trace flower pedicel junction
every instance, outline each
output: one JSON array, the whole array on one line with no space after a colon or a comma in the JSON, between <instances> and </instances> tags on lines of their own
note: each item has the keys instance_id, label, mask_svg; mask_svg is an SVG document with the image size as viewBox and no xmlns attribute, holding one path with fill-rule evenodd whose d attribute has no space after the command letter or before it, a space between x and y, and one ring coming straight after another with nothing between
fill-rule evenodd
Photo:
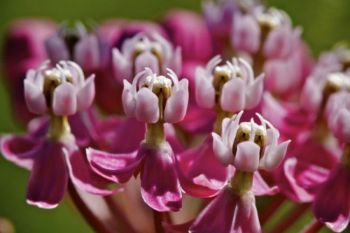
<instances>
[{"instance_id":1,"label":"flower pedicel junction","mask_svg":"<svg viewBox=\"0 0 350 233\"><path fill-rule=\"evenodd\" d=\"M350 217L350 47L338 46L315 59L311 57L300 28L294 26L286 13L278 9L266 7L258 1L222 0L214 3L210 1L203 3L203 16L190 11L174 10L165 15L161 22L117 20L102 23L89 30L81 23L60 26L52 22L28 19L14 22L9 29L5 45L4 67L13 110L19 124L27 125L26 131L20 134L1 134L0 147L3 157L30 172L27 186L26 203L40 208L49 209L57 207L67 193L81 214L94 231L103 233L124 232L152 232L233 233L286 232L307 213L312 213L312 218L297 230L309 233L326 229L336 232L347 232ZM293 203L287 214L279 215L284 203ZM269 228L268 223L276 216L281 220ZM22 56L17 51L19 46L29 56Z\"/></svg>"}]
</instances>

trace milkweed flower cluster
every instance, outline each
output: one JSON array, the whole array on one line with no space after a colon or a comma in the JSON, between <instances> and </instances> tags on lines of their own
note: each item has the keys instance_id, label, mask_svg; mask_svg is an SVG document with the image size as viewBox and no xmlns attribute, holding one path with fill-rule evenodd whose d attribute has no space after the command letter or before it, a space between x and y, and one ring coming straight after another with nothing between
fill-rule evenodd
<instances>
[{"instance_id":1,"label":"milkweed flower cluster","mask_svg":"<svg viewBox=\"0 0 350 233\"><path fill-rule=\"evenodd\" d=\"M307 211L313 214L313 220L302 228L304 232L315 232L325 226L335 232L346 231L350 220L350 48L339 46L323 54L314 61L302 36L301 27L295 27L287 13L276 8L264 6L260 1L222 0L203 2L203 15L183 10L172 10L159 22L137 21L114 19L103 22L90 29L82 23L72 25L32 19L15 22L10 28L5 43L4 70L15 116L21 124L27 124L27 132L20 134L1 134L0 147L3 157L30 172L27 190L27 203L42 208L49 209L58 207L67 191L80 212L96 232L141 232L256 233L266 231L266 223L278 214L283 203L293 202L293 208L284 219L274 225L275 231L284 232ZM262 196L275 197L262 200Z\"/></svg>"}]
</instances>

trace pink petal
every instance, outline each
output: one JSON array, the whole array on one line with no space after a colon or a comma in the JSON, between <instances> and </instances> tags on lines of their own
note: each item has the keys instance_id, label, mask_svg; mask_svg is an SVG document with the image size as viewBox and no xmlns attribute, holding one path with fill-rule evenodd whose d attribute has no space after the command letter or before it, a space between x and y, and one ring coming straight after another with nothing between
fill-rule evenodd
<instances>
[{"instance_id":1,"label":"pink petal","mask_svg":"<svg viewBox=\"0 0 350 233\"><path fill-rule=\"evenodd\" d=\"M54 90L52 104L53 112L58 116L65 116L72 115L76 113L77 107L77 98L76 91L73 85L68 83L64 83L60 85Z\"/></svg>"},{"instance_id":2,"label":"pink petal","mask_svg":"<svg viewBox=\"0 0 350 233\"><path fill-rule=\"evenodd\" d=\"M104 178L117 183L124 183L128 181L135 171L139 166L144 156L143 154L137 153L137 151L131 153L119 154L114 154L89 148L86 151L88 161L92 169L98 174Z\"/></svg>"},{"instance_id":3,"label":"pink petal","mask_svg":"<svg viewBox=\"0 0 350 233\"><path fill-rule=\"evenodd\" d=\"M222 109L229 112L235 113L240 111L244 109L245 105L245 96L246 86L243 80L236 78L234 78L224 84L221 95L220 100L220 104Z\"/></svg>"},{"instance_id":4,"label":"pink petal","mask_svg":"<svg viewBox=\"0 0 350 233\"><path fill-rule=\"evenodd\" d=\"M251 172L255 172L258 169L259 163L260 147L256 144L252 142L248 141L246 142L242 142L237 145L237 151L235 157L234 164L236 168L237 169L243 171Z\"/></svg>"},{"instance_id":5,"label":"pink petal","mask_svg":"<svg viewBox=\"0 0 350 233\"><path fill-rule=\"evenodd\" d=\"M239 201L239 196L235 195L229 187L225 187L214 200L210 202L210 203L199 215L194 222L190 228L189 232L194 233L232 233L232 226L235 212L237 211L237 204Z\"/></svg>"},{"instance_id":6,"label":"pink petal","mask_svg":"<svg viewBox=\"0 0 350 233\"><path fill-rule=\"evenodd\" d=\"M132 77L132 72L131 63L126 57L122 55L118 49L113 49L113 67L115 76L118 81L123 82L124 79L131 81Z\"/></svg>"},{"instance_id":7,"label":"pink petal","mask_svg":"<svg viewBox=\"0 0 350 233\"><path fill-rule=\"evenodd\" d=\"M293 33L290 28L290 26L284 26L276 29L269 33L269 34L264 45L264 53L267 58L271 59L284 58L289 55L293 48L293 43L294 37Z\"/></svg>"},{"instance_id":8,"label":"pink petal","mask_svg":"<svg viewBox=\"0 0 350 233\"><path fill-rule=\"evenodd\" d=\"M51 209L56 207L63 198L67 186L68 180L68 173L64 157L63 149L61 144L49 142L46 142L41 148L41 150L36 153L31 174L28 185L27 194L27 204L35 205L41 208Z\"/></svg>"},{"instance_id":9,"label":"pink petal","mask_svg":"<svg viewBox=\"0 0 350 233\"><path fill-rule=\"evenodd\" d=\"M124 80L123 83L124 83L124 87L122 95L122 101L125 114L131 117L135 116L136 101L134 91L131 89L133 88L131 84L126 80Z\"/></svg>"},{"instance_id":10,"label":"pink petal","mask_svg":"<svg viewBox=\"0 0 350 233\"><path fill-rule=\"evenodd\" d=\"M182 121L177 124L187 132L195 134L202 133L210 133L212 130L215 119L215 115L216 115L212 110L200 108L194 104L190 104L185 117Z\"/></svg>"},{"instance_id":11,"label":"pink petal","mask_svg":"<svg viewBox=\"0 0 350 233\"><path fill-rule=\"evenodd\" d=\"M48 56L52 63L55 64L62 60L69 60L70 57L69 52L67 48L65 43L61 37L57 35L53 36L52 36L45 41L45 46L47 53Z\"/></svg>"},{"instance_id":12,"label":"pink petal","mask_svg":"<svg viewBox=\"0 0 350 233\"><path fill-rule=\"evenodd\" d=\"M140 153L145 157L143 169L141 171L141 194L143 199L150 207L159 212L168 211L177 211L181 208L182 202L182 196L179 181L176 172L173 152L169 144L165 143L158 148L152 148L145 145L141 146Z\"/></svg>"},{"instance_id":13,"label":"pink petal","mask_svg":"<svg viewBox=\"0 0 350 233\"><path fill-rule=\"evenodd\" d=\"M135 68L134 73L136 74L143 71L146 67L150 68L153 72L158 74L160 72L159 68L159 62L156 56L149 52L145 52L135 58Z\"/></svg>"},{"instance_id":14,"label":"pink petal","mask_svg":"<svg viewBox=\"0 0 350 233\"><path fill-rule=\"evenodd\" d=\"M285 155L289 144L291 140L289 140L279 144L275 147L271 147L271 146L266 148L266 152L263 156L260 163L261 163L262 168L269 171L275 169L282 161Z\"/></svg>"},{"instance_id":15,"label":"pink petal","mask_svg":"<svg viewBox=\"0 0 350 233\"><path fill-rule=\"evenodd\" d=\"M249 53L255 53L259 49L260 43L260 29L256 21L257 20L254 20L252 16L248 14L244 16L241 16L236 14L234 18L234 23L232 33L232 38L231 36L233 47L239 51L243 51Z\"/></svg>"},{"instance_id":16,"label":"pink petal","mask_svg":"<svg viewBox=\"0 0 350 233\"><path fill-rule=\"evenodd\" d=\"M251 109L257 106L261 100L264 88L264 75L259 75L261 76L257 77L251 85L247 86L247 88L245 96L245 108L247 109Z\"/></svg>"},{"instance_id":17,"label":"pink petal","mask_svg":"<svg viewBox=\"0 0 350 233\"><path fill-rule=\"evenodd\" d=\"M338 139L342 142L346 143L350 143L350 109L348 109L342 108L344 109L340 109L337 115L332 117L335 117L334 123L335 123L331 129L332 131Z\"/></svg>"},{"instance_id":18,"label":"pink petal","mask_svg":"<svg viewBox=\"0 0 350 233\"><path fill-rule=\"evenodd\" d=\"M196 85L195 83L196 96L196 100L198 105L204 108L210 108L214 107L215 101L215 90L211 82L204 69L202 68L197 68L195 75Z\"/></svg>"},{"instance_id":19,"label":"pink petal","mask_svg":"<svg viewBox=\"0 0 350 233\"><path fill-rule=\"evenodd\" d=\"M216 195L226 183L228 176L226 168L220 164L215 155L213 151L212 140L209 136L202 145L200 145L196 148L190 149L182 153L177 156L177 166L182 188L184 189L186 193L195 197L210 197Z\"/></svg>"},{"instance_id":20,"label":"pink petal","mask_svg":"<svg viewBox=\"0 0 350 233\"><path fill-rule=\"evenodd\" d=\"M77 96L77 110L79 111L83 111L90 107L94 99L95 95L95 86L94 82L95 76L93 75L86 80L83 87L78 91Z\"/></svg>"},{"instance_id":21,"label":"pink petal","mask_svg":"<svg viewBox=\"0 0 350 233\"><path fill-rule=\"evenodd\" d=\"M159 109L158 102L159 102L158 98L150 89L146 88L142 88L137 92L135 112L136 116L136 118L140 121L142 121L148 123L154 123L158 121L159 119Z\"/></svg>"},{"instance_id":22,"label":"pink petal","mask_svg":"<svg viewBox=\"0 0 350 233\"><path fill-rule=\"evenodd\" d=\"M32 168L34 156L41 150L42 146L42 141L38 139L27 136L20 136L6 135L2 137L1 136L0 145L1 152L6 159L14 163L19 166L30 170Z\"/></svg>"},{"instance_id":23,"label":"pink petal","mask_svg":"<svg viewBox=\"0 0 350 233\"><path fill-rule=\"evenodd\" d=\"M164 118L165 122L172 123L176 123L180 121L184 118L187 111L188 102L189 98L188 85L188 80L184 79L182 79L178 84L178 89L174 91L168 100L167 100L164 113Z\"/></svg>"},{"instance_id":24,"label":"pink petal","mask_svg":"<svg viewBox=\"0 0 350 233\"><path fill-rule=\"evenodd\" d=\"M30 111L36 114L44 114L47 110L47 106L44 94L43 95L43 90L35 85L31 80L25 78L24 83L24 93L27 106ZM27 72L27 77L35 74L31 74L31 72L35 72L31 70Z\"/></svg>"},{"instance_id":25,"label":"pink petal","mask_svg":"<svg viewBox=\"0 0 350 233\"><path fill-rule=\"evenodd\" d=\"M97 195L109 195L114 194L121 190L119 189L109 190L107 186L110 182L93 172L93 171L90 167L88 162L86 156L78 151L73 151L71 154L65 151L66 159L69 172L71 180L76 186L85 191Z\"/></svg>"},{"instance_id":26,"label":"pink petal","mask_svg":"<svg viewBox=\"0 0 350 233\"><path fill-rule=\"evenodd\" d=\"M76 45L74 49L74 60L85 69L94 70L92 69L97 69L101 64L100 44L96 36L92 35L88 35L90 36L83 37Z\"/></svg>"},{"instance_id":27,"label":"pink petal","mask_svg":"<svg viewBox=\"0 0 350 233\"><path fill-rule=\"evenodd\" d=\"M215 133L212 133L213 143L213 150L215 154L221 163L225 166L226 166L234 161L234 155L233 155L231 150L225 145L220 136Z\"/></svg>"}]
</instances>

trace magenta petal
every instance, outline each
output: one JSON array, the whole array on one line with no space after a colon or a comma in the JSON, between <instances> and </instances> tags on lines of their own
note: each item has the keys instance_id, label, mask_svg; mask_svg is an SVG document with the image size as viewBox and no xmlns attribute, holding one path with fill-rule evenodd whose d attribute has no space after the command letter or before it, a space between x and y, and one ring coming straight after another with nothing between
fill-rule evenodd
<instances>
[{"instance_id":1,"label":"magenta petal","mask_svg":"<svg viewBox=\"0 0 350 233\"><path fill-rule=\"evenodd\" d=\"M140 121L142 121L148 123L154 123L158 121L159 119L159 109L158 102L159 102L158 98L150 89L146 88L141 88L137 94L136 105L135 110L136 118Z\"/></svg>"},{"instance_id":2,"label":"magenta petal","mask_svg":"<svg viewBox=\"0 0 350 233\"><path fill-rule=\"evenodd\" d=\"M100 66L101 62L100 45L97 37L93 35L88 35L90 36L83 37L76 45L74 49L74 54L75 58L74 60L85 69L96 69Z\"/></svg>"},{"instance_id":3,"label":"magenta petal","mask_svg":"<svg viewBox=\"0 0 350 233\"><path fill-rule=\"evenodd\" d=\"M62 145L57 143L47 142L42 146L40 151L37 151L34 162L31 175L29 181L27 192L27 204L35 205L41 208L55 208L62 199L66 190L68 181L68 172L65 161L64 156Z\"/></svg>"},{"instance_id":4,"label":"magenta petal","mask_svg":"<svg viewBox=\"0 0 350 233\"><path fill-rule=\"evenodd\" d=\"M107 179L117 183L124 183L128 181L135 171L139 166L144 156L143 154L137 153L137 151L131 153L119 154L114 154L89 148L86 151L88 161L93 170L98 174Z\"/></svg>"},{"instance_id":5,"label":"magenta petal","mask_svg":"<svg viewBox=\"0 0 350 233\"><path fill-rule=\"evenodd\" d=\"M316 196L313 205L313 211L317 219L322 222L326 223L333 230L337 232L341 232L346 228L350 218L350 175L349 168L342 165L335 168L329 178L322 186Z\"/></svg>"},{"instance_id":6,"label":"magenta petal","mask_svg":"<svg viewBox=\"0 0 350 233\"><path fill-rule=\"evenodd\" d=\"M6 135L1 138L0 142L0 146L1 152L6 159L12 162L21 167L28 169L32 168L34 156L41 150L42 145L42 141L28 136L20 136Z\"/></svg>"},{"instance_id":7,"label":"magenta petal","mask_svg":"<svg viewBox=\"0 0 350 233\"><path fill-rule=\"evenodd\" d=\"M24 81L24 94L26 103L28 108L32 113L39 114L44 114L47 110L46 102L44 94L43 95L43 90L37 86L34 82L31 77L35 75L33 70L29 70L27 74L27 78Z\"/></svg>"},{"instance_id":8,"label":"magenta petal","mask_svg":"<svg viewBox=\"0 0 350 233\"><path fill-rule=\"evenodd\" d=\"M135 62L135 68L134 73L136 74L142 71L147 67L151 69L154 73L158 73L160 72L159 68L159 64L158 60L156 56L149 52L145 52L140 55L136 57Z\"/></svg>"},{"instance_id":9,"label":"magenta petal","mask_svg":"<svg viewBox=\"0 0 350 233\"><path fill-rule=\"evenodd\" d=\"M53 95L52 106L54 113L59 116L66 116L71 115L75 113L77 109L77 100L76 91L73 85L69 83L63 83L56 88Z\"/></svg>"},{"instance_id":10,"label":"magenta petal","mask_svg":"<svg viewBox=\"0 0 350 233\"><path fill-rule=\"evenodd\" d=\"M238 112L244 109L245 105L245 93L246 87L244 81L240 79L236 78L232 79L223 85L222 94L220 98L220 104L222 109L229 112L234 112L232 113Z\"/></svg>"},{"instance_id":11,"label":"magenta petal","mask_svg":"<svg viewBox=\"0 0 350 233\"><path fill-rule=\"evenodd\" d=\"M83 87L78 91L77 96L77 110L79 111L83 111L90 107L94 99L95 95L95 86L94 82L95 76L93 75L86 80Z\"/></svg>"},{"instance_id":12,"label":"magenta petal","mask_svg":"<svg viewBox=\"0 0 350 233\"><path fill-rule=\"evenodd\" d=\"M116 189L114 190L110 190L106 187L110 182L93 172L93 171L90 167L88 162L86 156L79 151L75 151L71 154L66 153L67 159L67 164L72 182L78 187L83 190L90 193L98 195L109 195L115 193L120 190Z\"/></svg>"},{"instance_id":13,"label":"magenta petal","mask_svg":"<svg viewBox=\"0 0 350 233\"><path fill-rule=\"evenodd\" d=\"M185 191L188 194L195 197L210 197L216 195L222 188L225 184L227 180L227 171L225 167L220 164L213 151L212 138L208 137L204 143L197 148L190 149L182 153L177 156L177 161L178 171L182 187Z\"/></svg>"},{"instance_id":14,"label":"magenta petal","mask_svg":"<svg viewBox=\"0 0 350 233\"><path fill-rule=\"evenodd\" d=\"M56 35L49 38L45 41L45 47L49 58L53 63L57 63L62 60L69 60L69 52L62 38Z\"/></svg>"},{"instance_id":15,"label":"magenta petal","mask_svg":"<svg viewBox=\"0 0 350 233\"><path fill-rule=\"evenodd\" d=\"M188 80L184 79L182 79L179 83L178 89L173 93L167 101L164 112L164 120L169 123L175 123L181 121L185 116L187 109L189 97L188 86Z\"/></svg>"},{"instance_id":16,"label":"magenta petal","mask_svg":"<svg viewBox=\"0 0 350 233\"><path fill-rule=\"evenodd\" d=\"M145 144L141 146L140 151L145 157L143 169L141 171L141 194L144 201L153 209L161 212L166 211L178 211L182 205L182 196L179 181L176 172L173 151L168 143L165 143L158 148L147 147Z\"/></svg>"},{"instance_id":17,"label":"magenta petal","mask_svg":"<svg viewBox=\"0 0 350 233\"><path fill-rule=\"evenodd\" d=\"M190 228L189 232L194 233L232 233L231 229L232 227L232 222L234 218L234 214L237 208L237 204L239 201L239 197L233 193L231 189L226 186L220 193L200 214Z\"/></svg>"}]
</instances>

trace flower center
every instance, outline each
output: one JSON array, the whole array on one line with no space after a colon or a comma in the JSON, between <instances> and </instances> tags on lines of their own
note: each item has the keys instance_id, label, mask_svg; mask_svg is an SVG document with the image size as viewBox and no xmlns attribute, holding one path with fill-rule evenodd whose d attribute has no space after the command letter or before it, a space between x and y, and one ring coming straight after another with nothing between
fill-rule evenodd
<instances>
[{"instance_id":1,"label":"flower center","mask_svg":"<svg viewBox=\"0 0 350 233\"><path fill-rule=\"evenodd\" d=\"M261 158L264 152L267 140L267 135L266 130L264 127L260 126L255 123L251 122L242 122L239 127L236 133L235 139L232 148L232 152L235 157L235 155L237 151L237 148L238 144L242 142L251 140L260 147L260 158ZM254 133L254 138L251 138L251 135ZM254 124L253 126L252 128L252 124ZM252 132L253 128L254 132Z\"/></svg>"},{"instance_id":2,"label":"flower center","mask_svg":"<svg viewBox=\"0 0 350 233\"><path fill-rule=\"evenodd\" d=\"M44 79L43 86L43 90L48 108L50 109L52 102L54 90L63 82L66 82L73 83L73 78L71 74L68 70L53 68L54 69L45 70L43 75Z\"/></svg>"},{"instance_id":3,"label":"flower center","mask_svg":"<svg viewBox=\"0 0 350 233\"><path fill-rule=\"evenodd\" d=\"M346 89L344 90L350 91L350 78L349 76L344 74L345 73L331 73L333 74L329 74L327 78L326 83L323 90L323 94L326 99L332 94L333 94L339 91L339 90Z\"/></svg>"}]
</instances>

